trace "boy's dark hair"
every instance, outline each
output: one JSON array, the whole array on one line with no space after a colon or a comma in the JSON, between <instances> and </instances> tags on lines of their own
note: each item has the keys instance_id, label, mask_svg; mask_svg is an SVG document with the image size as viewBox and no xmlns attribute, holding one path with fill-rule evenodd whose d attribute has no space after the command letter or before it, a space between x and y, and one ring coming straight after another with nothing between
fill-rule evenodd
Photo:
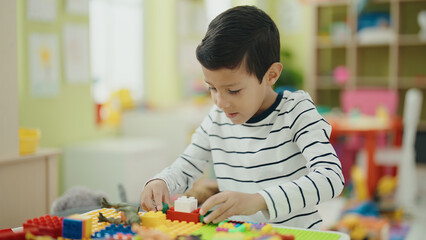
<instances>
[{"instance_id":1,"label":"boy's dark hair","mask_svg":"<svg viewBox=\"0 0 426 240\"><path fill-rule=\"evenodd\" d=\"M274 22L265 12L254 6L237 6L222 13L212 20L208 27L207 33L202 41L198 46L196 50L196 55L199 62L206 68L210 70L215 70L223 68L234 69L238 67L242 64L246 64L246 67L249 74L255 74L261 84L262 79L266 72L273 63L280 61L280 43L279 32Z\"/></svg>"}]
</instances>

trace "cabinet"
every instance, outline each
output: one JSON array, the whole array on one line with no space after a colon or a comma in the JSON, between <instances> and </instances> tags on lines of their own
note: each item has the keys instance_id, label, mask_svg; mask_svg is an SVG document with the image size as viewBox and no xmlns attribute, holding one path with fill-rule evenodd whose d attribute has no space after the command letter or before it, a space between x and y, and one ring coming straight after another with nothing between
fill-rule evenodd
<instances>
[{"instance_id":1,"label":"cabinet","mask_svg":"<svg viewBox=\"0 0 426 240\"><path fill-rule=\"evenodd\" d=\"M0 229L6 228L17 227L21 226L23 222L28 219L48 214L53 201L57 198L58 180L57 162L61 151L57 149L39 149L36 153L32 154L13 157L0 158Z\"/></svg>"},{"instance_id":2,"label":"cabinet","mask_svg":"<svg viewBox=\"0 0 426 240\"><path fill-rule=\"evenodd\" d=\"M325 105L338 108L340 92L345 89L360 88L385 88L396 89L400 93L399 114L402 114L402 110L405 92L408 88L415 87L422 89L424 97L426 94L426 37L422 37L419 33L421 29L417 19L419 14L422 10L426 11L426 0L373 0L367 1L345 0L322 0L313 4L314 21L313 25L311 50L312 54L311 63L309 69L306 87L318 105ZM346 75L341 82L336 81L333 75L338 67L344 67ZM426 111L422 111L420 128L426 131ZM367 3L362 6L363 1Z\"/></svg>"}]
</instances>

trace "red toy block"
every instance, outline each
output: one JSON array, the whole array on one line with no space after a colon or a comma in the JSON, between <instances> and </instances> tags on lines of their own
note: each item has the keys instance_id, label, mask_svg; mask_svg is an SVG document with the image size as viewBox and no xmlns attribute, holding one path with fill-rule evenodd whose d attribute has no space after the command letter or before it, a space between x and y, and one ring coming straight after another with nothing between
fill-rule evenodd
<instances>
[{"instance_id":1,"label":"red toy block","mask_svg":"<svg viewBox=\"0 0 426 240\"><path fill-rule=\"evenodd\" d=\"M16 233L11 230L10 231L2 230L0 232L0 240L23 240L27 239L25 237L26 232L16 232Z\"/></svg>"},{"instance_id":2,"label":"red toy block","mask_svg":"<svg viewBox=\"0 0 426 240\"><path fill-rule=\"evenodd\" d=\"M47 215L32 219L28 219L27 221L23 223L24 232L31 231L33 234L41 236L45 236L47 235L53 237L51 238L56 238L62 236L62 225L63 217L62 217Z\"/></svg>"},{"instance_id":3,"label":"red toy block","mask_svg":"<svg viewBox=\"0 0 426 240\"><path fill-rule=\"evenodd\" d=\"M199 219L200 214L199 213L200 208L196 209L192 212L190 213L182 212L178 212L174 210L174 207L171 207L171 208L167 210L167 219L174 221L174 220L190 222L198 223L200 222Z\"/></svg>"}]
</instances>

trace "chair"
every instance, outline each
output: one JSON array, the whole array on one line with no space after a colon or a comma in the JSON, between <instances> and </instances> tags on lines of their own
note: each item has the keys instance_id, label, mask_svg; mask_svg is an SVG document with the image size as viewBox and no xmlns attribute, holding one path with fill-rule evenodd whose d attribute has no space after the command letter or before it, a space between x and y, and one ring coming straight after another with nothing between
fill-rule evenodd
<instances>
[{"instance_id":1,"label":"chair","mask_svg":"<svg viewBox=\"0 0 426 240\"><path fill-rule=\"evenodd\" d=\"M395 116L398 104L398 93L396 90L388 89L351 89L342 91L340 96L341 108L345 114L349 114L352 112L356 112L362 114L375 116L379 108L385 109L388 116ZM350 176L351 169L356 159L357 152L362 149L364 145L360 136L352 136L345 139L344 143L338 145L337 150L342 164L345 181L350 182L351 181ZM378 146L385 146L387 139L385 134L378 135Z\"/></svg>"},{"instance_id":2,"label":"chair","mask_svg":"<svg viewBox=\"0 0 426 240\"><path fill-rule=\"evenodd\" d=\"M348 113L352 110L357 109L363 114L370 115L375 115L378 107L383 106L388 112L389 116L395 116L398 104L398 94L396 90L386 89L356 89L354 90L346 90L342 92L340 97L342 110L344 113Z\"/></svg>"},{"instance_id":3,"label":"chair","mask_svg":"<svg viewBox=\"0 0 426 240\"><path fill-rule=\"evenodd\" d=\"M377 165L386 166L396 166L398 170L398 186L396 192L396 200L400 206L404 207L405 209L413 207L417 191L415 163L415 142L417 127L420 117L423 98L422 92L418 89L413 88L408 90L405 97L403 117L403 132L402 147L395 147L391 146L379 148L376 150L375 161ZM357 155L357 163L362 164L366 159L366 154L364 150Z\"/></svg>"}]
</instances>

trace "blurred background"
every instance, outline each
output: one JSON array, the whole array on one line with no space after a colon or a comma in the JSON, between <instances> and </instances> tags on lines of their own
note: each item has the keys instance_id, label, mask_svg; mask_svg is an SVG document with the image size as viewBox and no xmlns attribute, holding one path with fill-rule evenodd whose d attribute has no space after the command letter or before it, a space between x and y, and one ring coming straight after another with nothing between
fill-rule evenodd
<instances>
[{"instance_id":1,"label":"blurred background","mask_svg":"<svg viewBox=\"0 0 426 240\"><path fill-rule=\"evenodd\" d=\"M239 5L255 5L269 14L277 24L281 38L281 61L285 68L275 87L276 91L301 89L310 93L320 112L336 129L335 137L331 139L341 160L347 184L340 201L331 207L325 206L325 212L335 209L335 213L324 214L326 219L324 229L338 229L350 232L357 230L370 237L396 222L400 224L397 232L387 231L388 236L414 236L425 231L415 227L426 223L424 218L413 217L409 210L425 203L426 190L422 183L426 178L426 112L423 101L426 94L426 0L161 0L1 0L0 8L0 207L2 214L0 228L19 226L25 219L69 209L56 209L69 191L82 186L94 196L104 195L115 201L137 202L145 181L173 161L188 144L192 133L212 106L194 50L202 39L211 20L226 9ZM368 201L377 203L376 223L365 226L363 217L349 220L357 223L356 228L343 221L348 210ZM380 150L396 156L389 148L399 151L399 159L386 163L380 162ZM393 203L391 215L383 216L381 205L386 197ZM413 193L401 193L401 186L416 186ZM408 200L397 200L401 194L414 196ZM206 179L214 180L214 174L207 170ZM360 176L352 171L362 168ZM92 207L81 204L74 208Z\"/></svg>"}]
</instances>

